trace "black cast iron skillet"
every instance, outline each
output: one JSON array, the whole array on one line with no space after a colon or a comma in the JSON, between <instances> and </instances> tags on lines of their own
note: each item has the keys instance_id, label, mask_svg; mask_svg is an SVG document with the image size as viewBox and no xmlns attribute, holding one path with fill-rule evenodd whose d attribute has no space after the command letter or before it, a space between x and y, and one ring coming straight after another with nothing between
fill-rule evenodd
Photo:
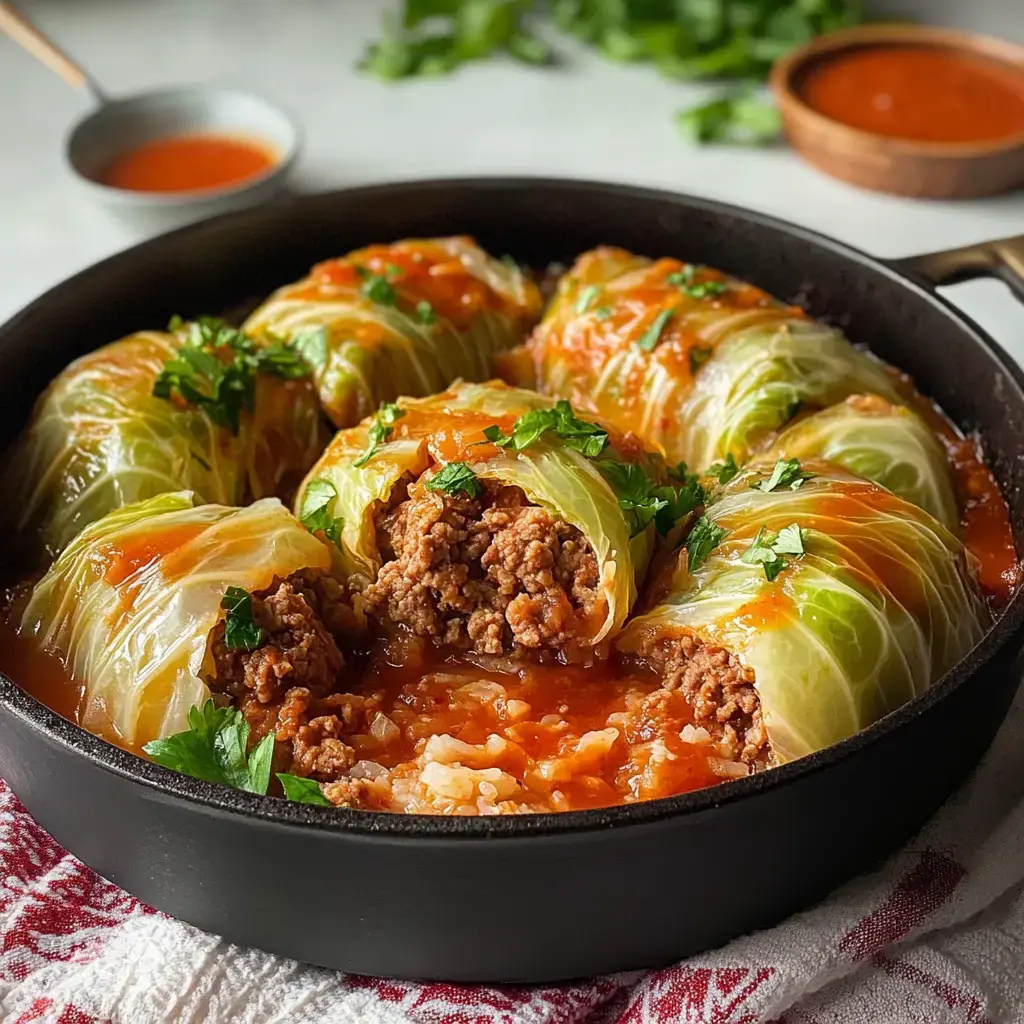
<instances>
[{"instance_id":1,"label":"black cast iron skillet","mask_svg":"<svg viewBox=\"0 0 1024 1024\"><path fill-rule=\"evenodd\" d=\"M914 833L977 762L1001 722L1018 683L1024 599L1018 596L980 646L927 694L842 744L773 771L680 797L599 811L506 818L444 818L337 811L259 797L192 780L122 752L63 720L0 676L0 772L44 828L98 872L157 908L233 940L327 966L377 975L471 981L543 981L666 963L784 918L870 866ZM313 262L371 242L413 235L473 233L486 248L540 266L603 242L713 265L782 297L804 296L813 314L839 319L851 337L910 374L964 429L979 429L1011 508L1018 547L1024 551L1024 376L993 340L932 292L931 285L960 276L1000 272L1024 299L1024 281L1011 273L1021 251L1011 242L888 264L797 227L709 201L639 189L570 181L481 179L388 185L301 198L188 227L109 259L48 292L0 329L0 439L6 445L25 421L33 398L70 359L133 330L245 302L303 274Z\"/></svg>"}]
</instances>

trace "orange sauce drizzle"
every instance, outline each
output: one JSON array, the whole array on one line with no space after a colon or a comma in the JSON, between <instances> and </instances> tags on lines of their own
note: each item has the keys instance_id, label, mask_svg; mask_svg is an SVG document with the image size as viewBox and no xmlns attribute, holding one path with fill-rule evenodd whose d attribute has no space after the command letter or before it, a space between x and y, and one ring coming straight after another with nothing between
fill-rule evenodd
<instances>
[{"instance_id":1,"label":"orange sauce drizzle","mask_svg":"<svg viewBox=\"0 0 1024 1024\"><path fill-rule=\"evenodd\" d=\"M298 284L292 294L294 298L315 300L328 298L331 291L336 289L355 290L362 288L367 274L385 277L397 293L401 307L415 308L420 301L427 301L438 316L447 320L459 329L466 329L482 311L500 311L524 319L539 313L540 296L529 286L526 306L521 306L474 276L461 261L439 245L428 241L407 241L388 245L373 245L341 258L325 261L314 267L308 279Z\"/></svg>"}]
</instances>

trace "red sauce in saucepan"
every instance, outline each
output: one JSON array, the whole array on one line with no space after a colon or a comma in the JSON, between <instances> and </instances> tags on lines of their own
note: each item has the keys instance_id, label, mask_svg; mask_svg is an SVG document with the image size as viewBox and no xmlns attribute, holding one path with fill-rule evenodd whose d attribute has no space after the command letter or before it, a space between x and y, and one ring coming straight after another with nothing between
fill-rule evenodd
<instances>
[{"instance_id":1,"label":"red sauce in saucepan","mask_svg":"<svg viewBox=\"0 0 1024 1024\"><path fill-rule=\"evenodd\" d=\"M847 50L825 58L808 68L798 90L804 101L817 112L855 128L883 136L931 143L963 143L1002 139L1024 133L1024 70L967 52L927 46L885 45Z\"/></svg>"},{"instance_id":2,"label":"red sauce in saucepan","mask_svg":"<svg viewBox=\"0 0 1024 1024\"><path fill-rule=\"evenodd\" d=\"M118 153L99 177L101 183L115 188L147 192L181 192L196 191L233 185L263 174L277 162L278 157L271 147L259 140L238 136L210 134L193 134L157 139Z\"/></svg>"}]
</instances>

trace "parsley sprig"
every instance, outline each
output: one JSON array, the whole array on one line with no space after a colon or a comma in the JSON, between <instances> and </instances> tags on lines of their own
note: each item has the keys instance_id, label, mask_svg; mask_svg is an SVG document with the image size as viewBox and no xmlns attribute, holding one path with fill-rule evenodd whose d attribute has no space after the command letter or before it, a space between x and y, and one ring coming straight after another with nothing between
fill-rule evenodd
<instances>
[{"instance_id":1,"label":"parsley sprig","mask_svg":"<svg viewBox=\"0 0 1024 1024\"><path fill-rule=\"evenodd\" d=\"M362 456L353 462L354 466L361 467L367 464L381 445L385 443L393 433L394 425L398 420L406 415L405 411L395 403L389 402L382 402L369 428L368 435L368 447Z\"/></svg>"},{"instance_id":2,"label":"parsley sprig","mask_svg":"<svg viewBox=\"0 0 1024 1024\"><path fill-rule=\"evenodd\" d=\"M204 410L217 424L238 433L242 411L253 411L256 375L260 373L285 379L294 379L309 376L311 367L295 344L279 341L261 346L242 332L218 318L201 317L192 323L173 317L168 329L182 339L183 344L174 357L168 360L154 382L152 392L155 397L170 401L180 401Z\"/></svg>"},{"instance_id":3,"label":"parsley sprig","mask_svg":"<svg viewBox=\"0 0 1024 1024\"><path fill-rule=\"evenodd\" d=\"M560 440L563 445L579 452L589 458L597 458L608 444L608 435L605 429L597 424L576 417L569 402L561 399L553 408L532 410L519 417L514 423L511 434L507 434L496 424L483 429L483 433L487 441L500 447L519 451L529 447L551 433Z\"/></svg>"},{"instance_id":4,"label":"parsley sprig","mask_svg":"<svg viewBox=\"0 0 1024 1024\"><path fill-rule=\"evenodd\" d=\"M232 706L218 707L210 698L200 707L193 705L187 714L188 729L145 744L142 750L157 764L192 777L265 796L269 786L275 742L274 733L268 733L249 751L250 728L241 712ZM288 800L331 807L315 780L284 773L276 773Z\"/></svg>"},{"instance_id":5,"label":"parsley sprig","mask_svg":"<svg viewBox=\"0 0 1024 1024\"><path fill-rule=\"evenodd\" d=\"M676 286L680 292L693 299L699 300L720 295L728 291L728 286L724 282L713 281L695 282L694 278L698 269L695 265L687 264L682 269L667 276L666 283Z\"/></svg>"},{"instance_id":6,"label":"parsley sprig","mask_svg":"<svg viewBox=\"0 0 1024 1024\"><path fill-rule=\"evenodd\" d=\"M282 786L285 797L290 801L325 806L332 806L329 800L324 797L319 784L316 780L284 773L275 773Z\"/></svg>"},{"instance_id":7,"label":"parsley sprig","mask_svg":"<svg viewBox=\"0 0 1024 1024\"><path fill-rule=\"evenodd\" d=\"M463 493L472 498L479 498L484 492L484 487L470 466L464 462L456 461L448 463L430 478L426 484L427 490L438 491L451 495Z\"/></svg>"},{"instance_id":8,"label":"parsley sprig","mask_svg":"<svg viewBox=\"0 0 1024 1024\"><path fill-rule=\"evenodd\" d=\"M299 512L300 522L312 533L322 532L329 542L341 548L341 533L344 523L343 518L330 516L329 506L338 496L337 487L330 481L323 478L312 479L304 490Z\"/></svg>"},{"instance_id":9,"label":"parsley sprig","mask_svg":"<svg viewBox=\"0 0 1024 1024\"><path fill-rule=\"evenodd\" d=\"M641 534L653 521L659 534L665 537L677 522L704 502L705 496L696 477L685 473L685 464L681 464L683 472L678 486L671 484L660 485L652 479L642 465L605 458L597 461L596 465L618 496L620 505L631 527L631 537Z\"/></svg>"},{"instance_id":10,"label":"parsley sprig","mask_svg":"<svg viewBox=\"0 0 1024 1024\"><path fill-rule=\"evenodd\" d=\"M806 480L813 479L816 474L803 471L798 460L794 459L779 459L775 464L771 473L768 478L751 484L752 488L766 493L786 487L794 491L798 490Z\"/></svg>"},{"instance_id":11,"label":"parsley sprig","mask_svg":"<svg viewBox=\"0 0 1024 1024\"><path fill-rule=\"evenodd\" d=\"M692 572L699 568L706 561L712 550L720 544L728 532L725 528L721 527L714 523L705 516L701 516L694 525L686 539L685 546L688 553L688 568Z\"/></svg>"},{"instance_id":12,"label":"parsley sprig","mask_svg":"<svg viewBox=\"0 0 1024 1024\"><path fill-rule=\"evenodd\" d=\"M210 698L202 707L192 706L188 713L188 730L146 743L142 749L158 764L193 777L255 793L266 794L269 782L274 746L274 734L268 734L247 754L250 729L241 712L232 707L217 707Z\"/></svg>"},{"instance_id":13,"label":"parsley sprig","mask_svg":"<svg viewBox=\"0 0 1024 1024\"><path fill-rule=\"evenodd\" d=\"M730 481L738 474L740 469L732 453L728 452L724 461L712 464L706 471L708 475L716 478L720 484L724 485Z\"/></svg>"},{"instance_id":14,"label":"parsley sprig","mask_svg":"<svg viewBox=\"0 0 1024 1024\"><path fill-rule=\"evenodd\" d=\"M222 597L221 607L225 612L225 644L229 649L251 651L260 646L263 641L264 633L261 627L255 622L251 595L242 588L235 586L229 586Z\"/></svg>"},{"instance_id":15,"label":"parsley sprig","mask_svg":"<svg viewBox=\"0 0 1024 1024\"><path fill-rule=\"evenodd\" d=\"M794 523L773 534L769 533L765 527L761 526L751 545L741 556L741 561L748 564L761 564L766 578L769 582L775 579L788 563L787 556L802 557L805 553L803 532L798 524Z\"/></svg>"}]
</instances>

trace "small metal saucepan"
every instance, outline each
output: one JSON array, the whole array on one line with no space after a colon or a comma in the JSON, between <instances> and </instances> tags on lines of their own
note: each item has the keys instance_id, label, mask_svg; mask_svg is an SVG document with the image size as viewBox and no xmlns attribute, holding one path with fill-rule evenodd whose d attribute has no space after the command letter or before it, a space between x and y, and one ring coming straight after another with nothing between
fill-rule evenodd
<instances>
[{"instance_id":1,"label":"small metal saucepan","mask_svg":"<svg viewBox=\"0 0 1024 1024\"><path fill-rule=\"evenodd\" d=\"M143 226L163 229L191 220L262 202L282 189L301 147L301 134L294 120L278 107L253 94L211 86L167 88L123 98L111 98L83 68L79 66L8 3L0 2L0 29L70 84L89 93L97 106L73 127L66 140L65 157L69 170L87 194ZM102 182L102 174L116 155L153 140L198 134L229 135L257 141L275 156L265 173L224 186L188 192L152 192L113 187Z\"/></svg>"}]
</instances>

